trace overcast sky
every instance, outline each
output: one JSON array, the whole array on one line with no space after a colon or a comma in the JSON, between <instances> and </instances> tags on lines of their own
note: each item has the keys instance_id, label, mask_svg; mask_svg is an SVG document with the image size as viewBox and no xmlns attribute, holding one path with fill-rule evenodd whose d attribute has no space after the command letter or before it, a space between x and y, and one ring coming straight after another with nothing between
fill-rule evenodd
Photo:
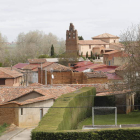
<instances>
[{"instance_id":1,"label":"overcast sky","mask_svg":"<svg viewBox=\"0 0 140 140\"><path fill-rule=\"evenodd\" d=\"M65 39L66 31L69 27L69 23L73 23L75 27L78 31L78 35L82 35L84 39L89 40L93 37L106 32L115 35L119 36L121 32L125 30L125 29L133 24L140 24L140 0L0 0L0 31L2 35L7 36L9 42L15 41L19 33L24 32L26 33L30 31L39 30L44 32L47 34L50 32L56 35L60 38Z\"/></svg>"}]
</instances>

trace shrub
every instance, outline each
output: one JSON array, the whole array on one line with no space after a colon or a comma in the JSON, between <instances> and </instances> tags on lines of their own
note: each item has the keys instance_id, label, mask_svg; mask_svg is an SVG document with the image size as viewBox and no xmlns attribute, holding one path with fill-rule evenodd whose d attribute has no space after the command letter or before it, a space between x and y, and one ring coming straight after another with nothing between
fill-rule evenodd
<instances>
[{"instance_id":1,"label":"shrub","mask_svg":"<svg viewBox=\"0 0 140 140\"><path fill-rule=\"evenodd\" d=\"M64 130L68 130L75 129L77 128L77 124L84 119L91 116L91 107L93 107L94 103L94 96L92 96L96 94L95 88L91 87L85 87L81 89L68 94L63 95L56 100L52 108L50 108L48 112L43 118L39 124L39 125L34 131L34 132L38 131L41 132L45 131L45 132L49 131ZM84 109L83 107L84 105Z\"/></svg>"},{"instance_id":2,"label":"shrub","mask_svg":"<svg viewBox=\"0 0 140 140\"><path fill-rule=\"evenodd\" d=\"M118 130L109 130L93 131L95 130L87 131L79 132L78 130L74 132L69 131L69 132L39 132L35 133L37 132L32 133L32 140L139 140L140 138L140 129L126 130L120 129Z\"/></svg>"}]
</instances>

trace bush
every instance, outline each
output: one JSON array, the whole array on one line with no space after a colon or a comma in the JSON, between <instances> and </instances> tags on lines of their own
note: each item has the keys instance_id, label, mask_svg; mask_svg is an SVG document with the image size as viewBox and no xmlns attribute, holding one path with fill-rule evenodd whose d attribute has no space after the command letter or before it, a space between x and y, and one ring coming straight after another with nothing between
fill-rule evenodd
<instances>
[{"instance_id":1,"label":"bush","mask_svg":"<svg viewBox=\"0 0 140 140\"><path fill-rule=\"evenodd\" d=\"M68 131L70 132L67 132L37 132L38 133L34 132L32 134L32 140L139 140L140 138L140 131L139 129L127 130L120 129L118 130L109 130L93 131L95 130L90 131L78 132L80 131L72 132Z\"/></svg>"},{"instance_id":2,"label":"bush","mask_svg":"<svg viewBox=\"0 0 140 140\"><path fill-rule=\"evenodd\" d=\"M39 126L33 130L33 133L41 132L45 132L61 130L69 130L76 129L78 123L86 118L91 116L92 111L91 111L94 104L94 96L92 96L96 94L95 88L91 87L85 87L81 89L68 94L63 95L56 100L52 108L50 108L48 112L43 118L39 124ZM84 109L83 107L84 105Z\"/></svg>"}]
</instances>

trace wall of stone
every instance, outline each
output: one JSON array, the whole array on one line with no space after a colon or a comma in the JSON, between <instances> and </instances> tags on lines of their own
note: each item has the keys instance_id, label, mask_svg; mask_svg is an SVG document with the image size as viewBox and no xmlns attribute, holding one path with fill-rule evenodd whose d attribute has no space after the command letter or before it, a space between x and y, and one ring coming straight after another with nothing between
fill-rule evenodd
<instances>
[{"instance_id":1,"label":"wall of stone","mask_svg":"<svg viewBox=\"0 0 140 140\"><path fill-rule=\"evenodd\" d=\"M18 125L19 124L18 119L18 108L10 108L13 107L18 107L18 105L13 103L9 104L1 105L0 108L0 125L4 123L10 124L14 123L12 124Z\"/></svg>"},{"instance_id":2,"label":"wall of stone","mask_svg":"<svg viewBox=\"0 0 140 140\"><path fill-rule=\"evenodd\" d=\"M22 111L22 115L21 113L21 109L20 107L18 111L19 119L19 126L22 127L33 126L38 125L38 124L41 119L41 111L40 113L41 109L43 112L43 116L48 112L49 108L42 108L45 107L51 107L53 105L54 101L53 99L49 99L49 100L38 102L25 105L21 106L19 106L23 108Z\"/></svg>"}]
</instances>

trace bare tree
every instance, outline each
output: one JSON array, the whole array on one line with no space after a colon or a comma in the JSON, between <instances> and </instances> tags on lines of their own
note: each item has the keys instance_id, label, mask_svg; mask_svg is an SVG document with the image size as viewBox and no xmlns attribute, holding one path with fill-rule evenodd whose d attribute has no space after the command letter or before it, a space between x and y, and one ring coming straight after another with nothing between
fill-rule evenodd
<instances>
[{"instance_id":1,"label":"bare tree","mask_svg":"<svg viewBox=\"0 0 140 140\"><path fill-rule=\"evenodd\" d=\"M127 28L127 30L122 33L120 37L121 41L125 47L125 53L129 54L128 55L128 63L124 65L123 69L124 77L124 81L127 87L127 89L130 89L135 91L139 91L140 89L140 58L139 60L140 52L140 25L132 25L131 27Z\"/></svg>"}]
</instances>

